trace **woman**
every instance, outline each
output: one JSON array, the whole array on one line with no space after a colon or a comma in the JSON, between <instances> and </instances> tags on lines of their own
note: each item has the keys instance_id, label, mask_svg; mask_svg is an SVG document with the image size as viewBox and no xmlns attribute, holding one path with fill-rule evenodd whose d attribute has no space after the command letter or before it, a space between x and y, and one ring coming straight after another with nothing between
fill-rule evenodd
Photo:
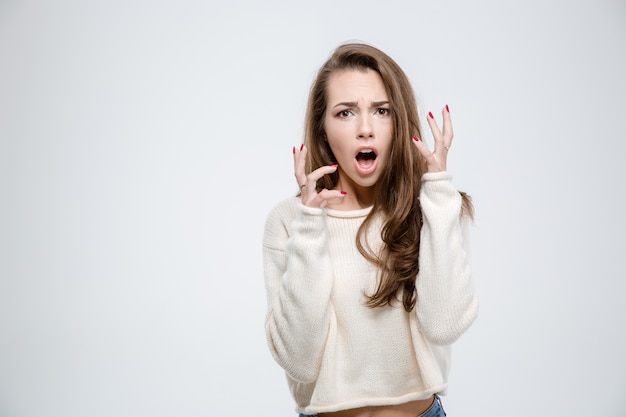
<instances>
[{"instance_id":1,"label":"woman","mask_svg":"<svg viewBox=\"0 0 626 417\"><path fill-rule=\"evenodd\" d=\"M438 395L446 393L451 344L471 325L477 314L478 300L471 278L466 232L473 210L468 196L455 190L445 166L453 135L448 105L443 110L443 127L441 131L431 112L426 119L436 141L432 153L423 142L414 95L405 73L390 57L369 44L346 44L338 47L319 71L311 89L307 111L304 144L293 148L295 176L301 191L297 196L280 203L267 216L264 239L264 265L268 304L265 330L272 355L285 372L299 413L327 417L445 416Z\"/></svg>"}]
</instances>

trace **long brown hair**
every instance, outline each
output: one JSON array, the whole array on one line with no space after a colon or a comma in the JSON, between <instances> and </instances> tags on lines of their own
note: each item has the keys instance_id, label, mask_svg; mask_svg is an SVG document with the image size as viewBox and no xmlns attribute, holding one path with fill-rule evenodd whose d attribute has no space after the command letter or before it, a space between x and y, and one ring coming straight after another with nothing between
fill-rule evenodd
<instances>
[{"instance_id":1,"label":"long brown hair","mask_svg":"<svg viewBox=\"0 0 626 417\"><path fill-rule=\"evenodd\" d=\"M308 149L306 169L308 173L321 166L337 162L325 138L324 123L327 104L327 87L331 75L342 70L376 71L381 77L389 99L393 120L393 137L388 163L380 178L381 186L373 207L359 229L356 239L358 249L362 255L380 269L378 286L375 292L368 296L367 306L372 307L390 305L401 293L403 306L407 312L413 310L417 297L415 283L419 267L418 263L422 220L419 196L422 183L421 179L427 168L424 159L412 143L412 135L422 137L416 102L411 85L401 68L387 55L373 46L359 43L350 43L339 46L320 69L310 91L306 115L304 142ZM384 245L381 253L374 253L365 240L365 233L380 212L384 218L381 234ZM338 171L317 181L317 190L334 188L338 181ZM468 196L462 192L464 211L472 216L472 206Z\"/></svg>"}]
</instances>

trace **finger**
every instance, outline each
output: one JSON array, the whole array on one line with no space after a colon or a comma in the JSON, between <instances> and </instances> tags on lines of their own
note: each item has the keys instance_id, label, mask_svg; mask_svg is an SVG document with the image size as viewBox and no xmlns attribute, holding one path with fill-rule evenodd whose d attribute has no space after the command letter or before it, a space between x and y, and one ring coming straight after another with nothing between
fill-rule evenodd
<instances>
[{"instance_id":1,"label":"finger","mask_svg":"<svg viewBox=\"0 0 626 417\"><path fill-rule=\"evenodd\" d=\"M442 109L443 121L443 129L442 133L443 139L443 144L448 147L450 146L453 138L453 129L448 104Z\"/></svg>"},{"instance_id":2,"label":"finger","mask_svg":"<svg viewBox=\"0 0 626 417\"><path fill-rule=\"evenodd\" d=\"M442 135L441 131L431 112L429 112L427 118L428 123L434 139L434 148L433 153L440 149L444 146L443 144Z\"/></svg>"},{"instance_id":3,"label":"finger","mask_svg":"<svg viewBox=\"0 0 626 417\"><path fill-rule=\"evenodd\" d=\"M299 148L295 147L293 148L294 168L294 175L299 186L302 187L306 183L307 177L305 172L305 168L306 156L307 150L303 143Z\"/></svg>"},{"instance_id":4,"label":"finger","mask_svg":"<svg viewBox=\"0 0 626 417\"><path fill-rule=\"evenodd\" d=\"M432 161L436 161L433 152L431 152L427 146L421 139L417 138L417 136L413 136L413 142L419 151L425 159L427 164L430 165Z\"/></svg>"},{"instance_id":5,"label":"finger","mask_svg":"<svg viewBox=\"0 0 626 417\"><path fill-rule=\"evenodd\" d=\"M319 207L321 200L317 200L317 181L325 175L329 174L336 171L339 165L330 165L328 166L323 166L315 170L308 175L306 177L305 181L300 184L300 188L302 196L302 200L304 204L313 207Z\"/></svg>"},{"instance_id":6,"label":"finger","mask_svg":"<svg viewBox=\"0 0 626 417\"><path fill-rule=\"evenodd\" d=\"M326 207L330 200L342 198L347 194L345 191L333 190L323 189L317 196L323 200L320 205L321 208Z\"/></svg>"},{"instance_id":7,"label":"finger","mask_svg":"<svg viewBox=\"0 0 626 417\"><path fill-rule=\"evenodd\" d=\"M320 167L310 173L306 177L306 182L307 186L313 185L313 190L315 187L315 183L325 175L330 174L334 172L338 169L338 164L333 165L329 165Z\"/></svg>"},{"instance_id":8,"label":"finger","mask_svg":"<svg viewBox=\"0 0 626 417\"><path fill-rule=\"evenodd\" d=\"M425 160L429 172L436 172L441 171L446 169L445 155L437 155L436 152L431 152L425 143L414 135L413 141L418 150L422 155Z\"/></svg>"},{"instance_id":9,"label":"finger","mask_svg":"<svg viewBox=\"0 0 626 417\"><path fill-rule=\"evenodd\" d=\"M311 207L318 207L322 208L326 206L330 200L338 198L342 198L346 195L346 191L332 190L324 189L317 193L310 199L304 204Z\"/></svg>"}]
</instances>

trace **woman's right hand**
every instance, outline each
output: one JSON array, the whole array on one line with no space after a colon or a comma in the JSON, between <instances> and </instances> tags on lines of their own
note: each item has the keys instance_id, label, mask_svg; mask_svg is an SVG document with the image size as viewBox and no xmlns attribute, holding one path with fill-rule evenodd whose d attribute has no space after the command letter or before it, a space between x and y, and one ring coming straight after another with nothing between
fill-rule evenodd
<instances>
[{"instance_id":1,"label":"woman's right hand","mask_svg":"<svg viewBox=\"0 0 626 417\"><path fill-rule=\"evenodd\" d=\"M344 197L346 193L342 191L323 189L318 193L316 187L317 181L325 175L333 173L338 169L338 165L333 165L323 166L306 175L305 170L305 165L307 149L303 144L299 149L293 147L294 169L294 174L301 192L302 204L309 207L318 208L323 208L328 204L328 200L336 198L340 198Z\"/></svg>"}]
</instances>

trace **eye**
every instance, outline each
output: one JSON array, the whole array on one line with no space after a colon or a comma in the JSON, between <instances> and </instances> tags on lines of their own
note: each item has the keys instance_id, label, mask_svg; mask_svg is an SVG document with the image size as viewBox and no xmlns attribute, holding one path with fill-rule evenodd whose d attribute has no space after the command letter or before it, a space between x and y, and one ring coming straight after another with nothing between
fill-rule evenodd
<instances>
[{"instance_id":1,"label":"eye","mask_svg":"<svg viewBox=\"0 0 626 417\"><path fill-rule=\"evenodd\" d=\"M349 110L343 110L339 112L338 112L336 116L340 118L348 118L353 113Z\"/></svg>"},{"instance_id":2,"label":"eye","mask_svg":"<svg viewBox=\"0 0 626 417\"><path fill-rule=\"evenodd\" d=\"M376 112L377 114L382 116L386 116L390 115L390 109L386 108L378 108Z\"/></svg>"}]
</instances>

